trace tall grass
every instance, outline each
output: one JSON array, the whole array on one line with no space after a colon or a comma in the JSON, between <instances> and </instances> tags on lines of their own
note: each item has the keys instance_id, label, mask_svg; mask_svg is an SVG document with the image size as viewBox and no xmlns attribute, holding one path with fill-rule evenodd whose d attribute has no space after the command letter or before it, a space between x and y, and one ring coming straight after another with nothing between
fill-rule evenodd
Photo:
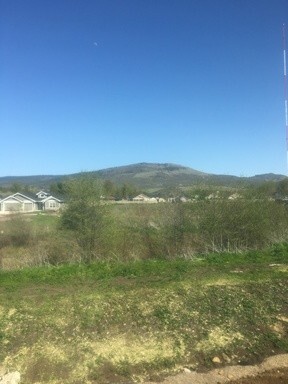
<instances>
[{"instance_id":1,"label":"tall grass","mask_svg":"<svg viewBox=\"0 0 288 384\"><path fill-rule=\"evenodd\" d=\"M88 244L82 244L86 237L81 231L81 242L79 242L79 228L67 230L59 226L59 218L55 216L41 215L33 217L12 217L0 225L0 264L3 269L23 268L28 266L55 265L63 263L79 263L86 261L92 262L97 260L122 261L159 259L159 260L180 258L189 259L214 252L242 253L251 250L260 250L271 246L278 247L288 242L288 216L287 207L274 201L264 200L260 201L244 200L231 201L218 199L213 201L202 201L195 203L157 204L133 204L109 205L104 208L105 216L99 229L95 227L91 233L88 227L89 253L89 258L84 256ZM89 240L95 232L95 242Z\"/></svg>"}]
</instances>

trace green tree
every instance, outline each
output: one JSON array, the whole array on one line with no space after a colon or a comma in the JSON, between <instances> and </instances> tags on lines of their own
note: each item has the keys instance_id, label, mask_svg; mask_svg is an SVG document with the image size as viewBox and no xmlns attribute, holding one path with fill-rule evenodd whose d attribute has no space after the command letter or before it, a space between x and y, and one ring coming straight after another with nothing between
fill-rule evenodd
<instances>
[{"instance_id":1,"label":"green tree","mask_svg":"<svg viewBox=\"0 0 288 384\"><path fill-rule=\"evenodd\" d=\"M104 195L106 199L112 197L114 197L115 191L115 187L114 183L110 180L105 180L103 186Z\"/></svg>"},{"instance_id":2,"label":"green tree","mask_svg":"<svg viewBox=\"0 0 288 384\"><path fill-rule=\"evenodd\" d=\"M123 200L121 199L128 200L133 200L131 199L140 193L140 192L136 187L130 184L125 183L115 189L115 191L114 195L116 200Z\"/></svg>"},{"instance_id":3,"label":"green tree","mask_svg":"<svg viewBox=\"0 0 288 384\"><path fill-rule=\"evenodd\" d=\"M76 241L83 251L83 261L88 262L101 257L101 245L102 245L105 233L105 205L101 202L102 184L96 179L84 174L78 179L73 180L67 183L66 187L67 189L68 201L67 205L62 214L61 219L61 228L73 231Z\"/></svg>"},{"instance_id":4,"label":"green tree","mask_svg":"<svg viewBox=\"0 0 288 384\"><path fill-rule=\"evenodd\" d=\"M276 189L277 197L282 198L284 198L288 196L288 178L286 178L278 182Z\"/></svg>"},{"instance_id":5,"label":"green tree","mask_svg":"<svg viewBox=\"0 0 288 384\"><path fill-rule=\"evenodd\" d=\"M19 184L21 183L14 182L11 186L10 190L12 191L10 192L16 193L23 189L23 185Z\"/></svg>"},{"instance_id":6,"label":"green tree","mask_svg":"<svg viewBox=\"0 0 288 384\"><path fill-rule=\"evenodd\" d=\"M56 194L63 195L63 197L66 193L66 184L60 181L58 182L52 183L50 186L50 191L52 194Z\"/></svg>"},{"instance_id":7,"label":"green tree","mask_svg":"<svg viewBox=\"0 0 288 384\"><path fill-rule=\"evenodd\" d=\"M277 184L273 181L266 181L259 184L254 185L252 184L240 193L249 199L268 199L274 197L277 191Z\"/></svg>"}]
</instances>

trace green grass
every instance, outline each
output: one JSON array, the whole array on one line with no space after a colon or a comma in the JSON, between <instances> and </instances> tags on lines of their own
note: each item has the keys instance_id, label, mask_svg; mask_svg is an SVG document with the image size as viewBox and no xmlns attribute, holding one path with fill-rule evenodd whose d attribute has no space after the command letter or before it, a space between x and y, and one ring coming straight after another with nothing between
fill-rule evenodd
<instances>
[{"instance_id":1,"label":"green grass","mask_svg":"<svg viewBox=\"0 0 288 384\"><path fill-rule=\"evenodd\" d=\"M37 213L36 215L30 216L30 221L35 229L37 229L37 231L42 231L40 230L47 229L54 230L57 226L59 219L57 215L49 213Z\"/></svg>"},{"instance_id":2,"label":"green grass","mask_svg":"<svg viewBox=\"0 0 288 384\"><path fill-rule=\"evenodd\" d=\"M264 251L257 251L240 254L213 254L196 257L192 260L175 259L170 261L162 260L147 260L145 261L137 260L133 262L108 262L102 261L90 264L71 264L33 268L28 268L20 270L8 271L0 271L1 286L19 286L28 282L32 284L37 283L60 284L76 281L81 282L94 281L122 277L127 279L140 278L156 281L177 281L192 277L197 278L196 284L201 284L202 280L213 279L224 277L234 280L240 279L246 280L252 273L255 278L265 279L266 274L269 278L281 276L282 271L276 268L272 272L270 264L287 263L288 258L285 252L275 252L274 248ZM231 273L232 268L238 268L240 272L236 270L233 275Z\"/></svg>"},{"instance_id":3,"label":"green grass","mask_svg":"<svg viewBox=\"0 0 288 384\"><path fill-rule=\"evenodd\" d=\"M274 353L288 352L287 332L288 328L288 273L286 248L275 249L238 255L228 254L209 255L189 261L181 260L168 261L158 260L137 261L128 263L120 262L100 262L88 265L65 265L56 267L34 268L0 273L0 362L8 369L18 369L22 375L21 383L57 383L61 384L131 382L150 378L155 380L186 367L193 369L211 368L213 356L218 356L223 364L252 363Z\"/></svg>"}]
</instances>

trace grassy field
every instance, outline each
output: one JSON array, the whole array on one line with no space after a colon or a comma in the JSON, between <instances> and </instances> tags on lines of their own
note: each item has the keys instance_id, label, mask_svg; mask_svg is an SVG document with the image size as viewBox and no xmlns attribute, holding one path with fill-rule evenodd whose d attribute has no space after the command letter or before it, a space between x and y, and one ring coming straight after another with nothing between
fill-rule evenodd
<instances>
[{"instance_id":1,"label":"grassy field","mask_svg":"<svg viewBox=\"0 0 288 384\"><path fill-rule=\"evenodd\" d=\"M288 251L284 244L265 251L256 251L239 254L213 254L190 260L149 260L129 262L98 262L88 265L79 264L6 271L0 271L0 364L11 370L16 369L21 372L23 384L39 383L78 384L136 382L146 380L156 380L187 367L193 370L205 370L214 366L213 357L220 359L218 365L255 363L267 356L288 351Z\"/></svg>"},{"instance_id":2,"label":"grassy field","mask_svg":"<svg viewBox=\"0 0 288 384\"><path fill-rule=\"evenodd\" d=\"M218 199L214 201L200 201L196 203L154 204L103 204L96 201L93 206L95 211L91 213L91 207L82 201L72 209L65 209L60 216L45 214L2 217L0 223L0 269L9 270L30 267L70 263L93 262L102 260L119 261L130 261L156 259L171 260L177 258L192 259L200 254L204 255L214 252L242 253L251 250L262 250L274 245L288 242L288 206L279 202L267 200L241 199L234 201Z\"/></svg>"}]
</instances>

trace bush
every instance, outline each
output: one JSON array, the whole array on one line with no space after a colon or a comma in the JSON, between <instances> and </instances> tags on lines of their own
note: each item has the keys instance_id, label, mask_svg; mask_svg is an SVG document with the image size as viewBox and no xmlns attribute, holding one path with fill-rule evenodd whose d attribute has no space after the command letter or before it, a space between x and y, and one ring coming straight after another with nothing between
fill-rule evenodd
<instances>
[{"instance_id":1,"label":"bush","mask_svg":"<svg viewBox=\"0 0 288 384\"><path fill-rule=\"evenodd\" d=\"M32 242L34 238L31 223L24 217L20 215L11 215L8 220L4 230L0 237L0 246L3 247L10 245L18 247L23 246L28 246Z\"/></svg>"},{"instance_id":2,"label":"bush","mask_svg":"<svg viewBox=\"0 0 288 384\"><path fill-rule=\"evenodd\" d=\"M106 227L106 207L101 201L101 196L102 186L98 180L85 175L80 178L72 181L67 184L67 191L69 198L68 203L62 214L60 228L72 231L76 240L82 251L82 260L85 262L89 262L103 257L101 248L104 242Z\"/></svg>"},{"instance_id":3,"label":"bush","mask_svg":"<svg viewBox=\"0 0 288 384\"><path fill-rule=\"evenodd\" d=\"M56 265L68 263L79 262L81 261L79 256L80 252L74 239L70 236L65 235L63 232L59 234L54 234L53 241L50 241L45 244L45 262L51 265Z\"/></svg>"},{"instance_id":4,"label":"bush","mask_svg":"<svg viewBox=\"0 0 288 384\"><path fill-rule=\"evenodd\" d=\"M207 243L209 250L216 251L236 251L254 248L259 248L267 246L274 228L271 228L271 215L273 212L271 209L271 202L263 201L256 201L238 200L236 201L216 201L206 204L206 208L200 220L199 228ZM273 206L276 204L272 202Z\"/></svg>"}]
</instances>

